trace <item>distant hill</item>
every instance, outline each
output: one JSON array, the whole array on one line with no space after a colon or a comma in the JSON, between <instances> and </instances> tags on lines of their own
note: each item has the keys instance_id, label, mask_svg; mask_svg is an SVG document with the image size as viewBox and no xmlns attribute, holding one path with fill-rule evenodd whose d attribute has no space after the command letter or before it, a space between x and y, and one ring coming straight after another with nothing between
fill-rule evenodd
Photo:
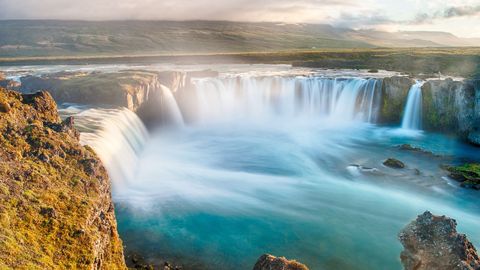
<instances>
[{"instance_id":1,"label":"distant hill","mask_svg":"<svg viewBox=\"0 0 480 270\"><path fill-rule=\"evenodd\" d=\"M114 21L98 22L76 21L0 21L0 57L78 56L107 55L172 54L189 53L263 52L293 50L306 50L332 48L414 47L480 46L480 40L459 38L449 33L439 32L399 32L393 33L370 30L355 30L344 28L337 28L329 25L313 24L246 23L242 22L212 21Z\"/></svg>"}]
</instances>

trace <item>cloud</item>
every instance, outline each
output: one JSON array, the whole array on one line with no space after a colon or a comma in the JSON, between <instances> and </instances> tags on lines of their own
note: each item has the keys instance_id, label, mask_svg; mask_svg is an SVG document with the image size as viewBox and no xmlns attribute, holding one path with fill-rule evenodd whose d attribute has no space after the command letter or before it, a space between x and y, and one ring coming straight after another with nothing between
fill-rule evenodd
<instances>
[{"instance_id":1,"label":"cloud","mask_svg":"<svg viewBox=\"0 0 480 270\"><path fill-rule=\"evenodd\" d=\"M246 20L250 21L273 20L277 18L279 22L286 16L293 20L295 16L299 21L316 17L321 19L325 13L340 7L352 7L359 6L355 0L231 0L227 1L221 0L84 0L80 1L60 0L0 0L0 19L66 19L99 20L145 19L164 20L189 20L198 19L221 20Z\"/></svg>"},{"instance_id":2,"label":"cloud","mask_svg":"<svg viewBox=\"0 0 480 270\"><path fill-rule=\"evenodd\" d=\"M475 6L451 6L435 12L431 14L425 13L418 13L414 19L409 22L413 24L430 23L434 20L443 19L447 19L460 17L475 16L480 15L480 4Z\"/></svg>"}]
</instances>

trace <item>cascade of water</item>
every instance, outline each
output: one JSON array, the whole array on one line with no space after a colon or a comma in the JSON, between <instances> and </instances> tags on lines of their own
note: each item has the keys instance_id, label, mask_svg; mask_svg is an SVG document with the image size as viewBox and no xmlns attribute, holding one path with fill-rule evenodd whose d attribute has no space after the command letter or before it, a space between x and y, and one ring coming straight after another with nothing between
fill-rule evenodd
<instances>
[{"instance_id":1,"label":"cascade of water","mask_svg":"<svg viewBox=\"0 0 480 270\"><path fill-rule=\"evenodd\" d=\"M161 85L163 86L160 86L161 92L160 101L160 105L162 109L162 114L165 115L168 120L175 126L180 127L184 126L184 122L183 117L176 100L170 89L165 86Z\"/></svg>"},{"instance_id":2,"label":"cascade of water","mask_svg":"<svg viewBox=\"0 0 480 270\"><path fill-rule=\"evenodd\" d=\"M375 122L380 100L377 79L351 78L296 77L265 77L234 76L222 78L207 78L194 80L194 92L191 96L196 99L196 109L194 121L202 122L211 121L226 121L238 118L247 118L255 121L283 117L330 117L336 120L346 121L351 120L357 120L369 122Z\"/></svg>"},{"instance_id":3,"label":"cascade of water","mask_svg":"<svg viewBox=\"0 0 480 270\"><path fill-rule=\"evenodd\" d=\"M421 81L417 81L410 89L409 91L406 105L402 122L402 129L408 129L417 130L421 129L422 123L422 91L421 89L424 83Z\"/></svg>"},{"instance_id":4,"label":"cascade of water","mask_svg":"<svg viewBox=\"0 0 480 270\"><path fill-rule=\"evenodd\" d=\"M121 109L89 109L81 112L75 115L76 126L81 132L80 140L82 144L91 146L100 158L105 166L110 176L115 183L114 187L118 187L133 177L137 166L138 156L148 138L148 133L142 122L136 114L125 108Z\"/></svg>"}]
</instances>

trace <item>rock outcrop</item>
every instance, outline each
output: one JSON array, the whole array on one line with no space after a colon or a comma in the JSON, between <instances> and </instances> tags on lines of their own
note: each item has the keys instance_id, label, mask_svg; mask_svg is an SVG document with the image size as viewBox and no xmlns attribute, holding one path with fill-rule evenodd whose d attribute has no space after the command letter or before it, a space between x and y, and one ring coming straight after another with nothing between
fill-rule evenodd
<instances>
[{"instance_id":1,"label":"rock outcrop","mask_svg":"<svg viewBox=\"0 0 480 270\"><path fill-rule=\"evenodd\" d=\"M399 235L399 238L405 249L401 252L401 260L406 270L476 270L480 269L480 261L475 248L465 235L457 233L456 228L457 224L455 220L444 216L436 216L427 211L405 227Z\"/></svg>"},{"instance_id":2,"label":"rock outcrop","mask_svg":"<svg viewBox=\"0 0 480 270\"><path fill-rule=\"evenodd\" d=\"M114 210L111 198L109 178L103 166L91 148L80 146L78 132L74 129L72 117L61 123L53 98L47 92L25 95L0 88L0 167L0 269L125 269L122 244L117 232Z\"/></svg>"},{"instance_id":3,"label":"rock outcrop","mask_svg":"<svg viewBox=\"0 0 480 270\"><path fill-rule=\"evenodd\" d=\"M449 175L451 178L461 183L462 187L470 188L480 190L480 164L476 163L472 163L468 164L465 164L461 166L450 166L446 167L450 174Z\"/></svg>"},{"instance_id":4,"label":"rock outcrop","mask_svg":"<svg viewBox=\"0 0 480 270\"><path fill-rule=\"evenodd\" d=\"M445 80L431 80L426 82L422 87L423 101L423 122L424 128L428 130L448 132L453 131L463 137L467 136L469 132L473 130L475 121L475 116L474 112L475 104L475 90L472 81L454 81L450 78Z\"/></svg>"},{"instance_id":5,"label":"rock outcrop","mask_svg":"<svg viewBox=\"0 0 480 270\"><path fill-rule=\"evenodd\" d=\"M30 93L42 90L48 91L58 103L74 103L94 105L109 105L126 107L135 112L153 96L157 95L161 85L165 86L175 91L185 85L186 75L181 72L159 72L139 70L128 70L110 73L83 73L79 72L73 73L58 73L41 76L26 76L21 78L21 87L20 89L22 93Z\"/></svg>"},{"instance_id":6,"label":"rock outcrop","mask_svg":"<svg viewBox=\"0 0 480 270\"><path fill-rule=\"evenodd\" d=\"M389 158L383 162L383 166L384 165L391 168L397 169L401 169L405 168L405 164L401 161L397 159L391 158Z\"/></svg>"},{"instance_id":7,"label":"rock outcrop","mask_svg":"<svg viewBox=\"0 0 480 270\"><path fill-rule=\"evenodd\" d=\"M294 260L287 260L286 258L282 257L277 257L267 254L263 254L257 261L253 269L254 270L308 270L308 267Z\"/></svg>"},{"instance_id":8,"label":"rock outcrop","mask_svg":"<svg viewBox=\"0 0 480 270\"><path fill-rule=\"evenodd\" d=\"M415 82L411 79L407 77L393 76L395 77L388 77L383 79L382 88L382 100L381 104L379 122L382 123L395 124L399 124L401 121L403 113L407 100L408 93L411 87Z\"/></svg>"}]
</instances>

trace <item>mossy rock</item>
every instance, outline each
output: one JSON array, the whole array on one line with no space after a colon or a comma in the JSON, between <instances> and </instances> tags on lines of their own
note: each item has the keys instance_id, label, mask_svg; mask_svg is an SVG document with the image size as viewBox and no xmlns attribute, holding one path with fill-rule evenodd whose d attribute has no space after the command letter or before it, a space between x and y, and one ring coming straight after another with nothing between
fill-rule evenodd
<instances>
[{"instance_id":1,"label":"mossy rock","mask_svg":"<svg viewBox=\"0 0 480 270\"><path fill-rule=\"evenodd\" d=\"M402 169L406 167L404 163L401 161L397 159L391 158L388 159L383 162L383 163L385 166L396 169Z\"/></svg>"},{"instance_id":2,"label":"mossy rock","mask_svg":"<svg viewBox=\"0 0 480 270\"><path fill-rule=\"evenodd\" d=\"M451 166L446 168L450 173L450 177L457 181L461 182L463 187L471 187L476 189L480 189L480 163L469 163L459 166Z\"/></svg>"},{"instance_id":3,"label":"mossy rock","mask_svg":"<svg viewBox=\"0 0 480 270\"><path fill-rule=\"evenodd\" d=\"M0 269L125 269L122 244L118 236L110 192L110 182L107 174L95 153L81 146L76 132L72 132L59 118L55 102L47 92L41 92L30 95L25 95L0 88L0 101L9 105L10 110L0 116ZM78 179L79 183L74 186L70 184L70 179ZM81 160L88 160L88 171ZM66 128L54 129L58 126Z\"/></svg>"}]
</instances>

